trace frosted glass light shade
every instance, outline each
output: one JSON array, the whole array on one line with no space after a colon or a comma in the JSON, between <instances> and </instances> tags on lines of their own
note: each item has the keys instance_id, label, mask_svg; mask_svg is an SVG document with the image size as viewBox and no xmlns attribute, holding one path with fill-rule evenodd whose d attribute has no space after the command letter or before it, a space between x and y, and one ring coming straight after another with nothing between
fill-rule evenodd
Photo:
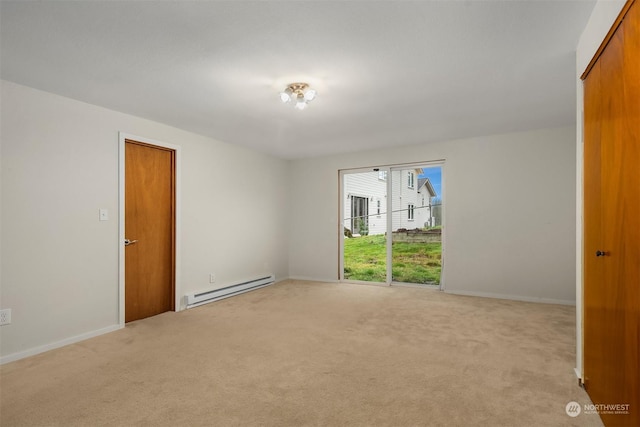
<instances>
[{"instance_id":1,"label":"frosted glass light shade","mask_svg":"<svg viewBox=\"0 0 640 427\"><path fill-rule=\"evenodd\" d=\"M316 91L312 89L310 89L306 91L304 95L305 100L308 102L312 101L316 96Z\"/></svg>"},{"instance_id":2,"label":"frosted glass light shade","mask_svg":"<svg viewBox=\"0 0 640 427\"><path fill-rule=\"evenodd\" d=\"M291 101L292 96L293 92L291 89L292 88L287 88L282 92L280 94L280 98L283 103L287 103L287 102Z\"/></svg>"}]
</instances>

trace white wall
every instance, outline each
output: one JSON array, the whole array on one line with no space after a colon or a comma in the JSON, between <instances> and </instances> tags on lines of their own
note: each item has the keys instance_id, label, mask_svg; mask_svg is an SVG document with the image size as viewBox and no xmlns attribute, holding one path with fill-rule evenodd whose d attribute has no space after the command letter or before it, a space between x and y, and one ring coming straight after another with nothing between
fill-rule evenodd
<instances>
[{"instance_id":1,"label":"white wall","mask_svg":"<svg viewBox=\"0 0 640 427\"><path fill-rule=\"evenodd\" d=\"M576 57L577 110L576 149L576 183L576 255L576 298L577 308L576 312L577 320L577 330L576 372L579 377L583 378L582 307L583 288L582 267L583 263L582 242L583 222L582 224L583 202L583 85L580 78L616 19L626 1L622 0L599 0L594 7L593 11L577 46Z\"/></svg>"},{"instance_id":2,"label":"white wall","mask_svg":"<svg viewBox=\"0 0 640 427\"><path fill-rule=\"evenodd\" d=\"M279 279L288 277L287 196L288 162L161 124L3 81L1 95L2 151L1 168L2 246L0 302L2 308L12 308L12 324L0 327L3 361L116 328L118 322L118 131L182 146L182 276L182 293L209 287L209 273L215 273L219 284L272 271ZM108 208L110 221L98 222L98 208Z\"/></svg>"},{"instance_id":3,"label":"white wall","mask_svg":"<svg viewBox=\"0 0 640 427\"><path fill-rule=\"evenodd\" d=\"M290 277L330 280L338 280L338 242L340 227L338 220L338 169L428 161L446 159L443 171L445 214L445 290L449 292L508 297L519 299L573 303L575 298L575 130L572 126L561 128L475 138L414 146L291 161L291 199L294 203L290 234Z\"/></svg>"}]
</instances>

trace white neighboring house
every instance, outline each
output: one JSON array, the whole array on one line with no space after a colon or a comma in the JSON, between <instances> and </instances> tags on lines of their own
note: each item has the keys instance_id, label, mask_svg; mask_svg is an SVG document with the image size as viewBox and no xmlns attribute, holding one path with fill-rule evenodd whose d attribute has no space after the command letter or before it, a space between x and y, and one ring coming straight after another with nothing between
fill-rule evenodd
<instances>
[{"instance_id":1,"label":"white neighboring house","mask_svg":"<svg viewBox=\"0 0 640 427\"><path fill-rule=\"evenodd\" d=\"M371 235L384 234L386 230L387 178L389 174L385 171L358 173L344 175L344 202L343 209L344 227L354 234L367 234ZM432 214L432 200L437 194L428 178L417 178L424 171L420 168L391 172L392 188L392 208L393 214L392 229L396 230L400 228L413 229L434 225Z\"/></svg>"},{"instance_id":2,"label":"white neighboring house","mask_svg":"<svg viewBox=\"0 0 640 427\"><path fill-rule=\"evenodd\" d=\"M386 221L387 187L387 171L381 171L379 172L370 172L350 174L344 174L344 192L345 200L343 206L344 227L351 231L354 234L362 234L362 228L366 228L368 234L384 234L386 230Z\"/></svg>"},{"instance_id":3,"label":"white neighboring house","mask_svg":"<svg viewBox=\"0 0 640 427\"><path fill-rule=\"evenodd\" d=\"M433 213L433 199L438 195L429 179L430 178L420 178L418 181L417 197L415 207L415 221L418 225L418 228L436 226L435 219Z\"/></svg>"}]
</instances>

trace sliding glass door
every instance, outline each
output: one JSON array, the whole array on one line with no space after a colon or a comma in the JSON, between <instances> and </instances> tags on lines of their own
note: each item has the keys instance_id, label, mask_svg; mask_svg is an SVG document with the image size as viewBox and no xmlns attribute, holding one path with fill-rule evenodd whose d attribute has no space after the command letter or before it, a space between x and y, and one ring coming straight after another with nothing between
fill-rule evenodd
<instances>
[{"instance_id":1,"label":"sliding glass door","mask_svg":"<svg viewBox=\"0 0 640 427\"><path fill-rule=\"evenodd\" d=\"M440 285L442 257L442 226L438 225L433 212L434 203L438 203L438 196L441 192L441 166L429 167L420 165L409 167L393 168L391 172L392 186L391 196L392 204L391 245L392 273L391 281L397 283L406 283L422 285Z\"/></svg>"},{"instance_id":2,"label":"sliding glass door","mask_svg":"<svg viewBox=\"0 0 640 427\"><path fill-rule=\"evenodd\" d=\"M386 172L374 171L369 170L365 172L354 172L342 174L342 212L343 216L342 245L343 258L342 279L357 281L376 282L383 283L387 281L386 254L386 244L385 237L387 225L386 213L387 205L386 197L387 191Z\"/></svg>"},{"instance_id":3,"label":"sliding glass door","mask_svg":"<svg viewBox=\"0 0 640 427\"><path fill-rule=\"evenodd\" d=\"M442 209L442 163L427 163L416 165L374 168L363 170L341 172L341 210L343 227L341 245L341 280L372 282L383 284L407 284L423 286L440 286L442 273Z\"/></svg>"}]
</instances>

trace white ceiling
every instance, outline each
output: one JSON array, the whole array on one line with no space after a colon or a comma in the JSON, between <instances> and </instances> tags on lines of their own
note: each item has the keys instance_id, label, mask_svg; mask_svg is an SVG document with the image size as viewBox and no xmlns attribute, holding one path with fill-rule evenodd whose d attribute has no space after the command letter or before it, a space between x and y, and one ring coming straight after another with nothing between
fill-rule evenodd
<instances>
[{"instance_id":1,"label":"white ceiling","mask_svg":"<svg viewBox=\"0 0 640 427\"><path fill-rule=\"evenodd\" d=\"M226 142L243 145L289 159L573 124L575 120L575 47L596 1L382 1L374 2L340 1L171 1L160 2L138 1L1 1L1 75L3 79L179 127ZM281 103L277 94L287 83L309 81L319 94L304 112Z\"/></svg>"}]
</instances>

